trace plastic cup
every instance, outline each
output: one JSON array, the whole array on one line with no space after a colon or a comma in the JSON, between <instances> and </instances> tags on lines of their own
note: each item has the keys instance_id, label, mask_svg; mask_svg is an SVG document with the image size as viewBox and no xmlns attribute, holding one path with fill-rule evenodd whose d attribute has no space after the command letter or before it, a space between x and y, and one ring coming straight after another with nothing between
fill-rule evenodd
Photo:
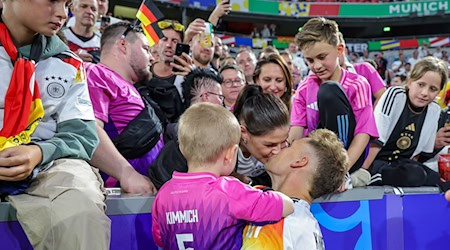
<instances>
[{"instance_id":1,"label":"plastic cup","mask_svg":"<svg viewBox=\"0 0 450 250\"><path fill-rule=\"evenodd\" d=\"M438 165L439 173L442 179L443 179L446 181L450 181L450 154L441 154L440 156L439 154Z\"/></svg>"}]
</instances>

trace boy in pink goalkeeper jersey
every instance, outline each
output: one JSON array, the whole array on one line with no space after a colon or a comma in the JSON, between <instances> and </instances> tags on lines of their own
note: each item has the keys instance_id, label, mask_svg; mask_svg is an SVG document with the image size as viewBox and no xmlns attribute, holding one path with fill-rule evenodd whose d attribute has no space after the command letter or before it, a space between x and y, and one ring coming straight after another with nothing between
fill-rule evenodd
<instances>
[{"instance_id":1,"label":"boy in pink goalkeeper jersey","mask_svg":"<svg viewBox=\"0 0 450 250\"><path fill-rule=\"evenodd\" d=\"M152 234L157 245L165 249L239 249L242 243L242 234L246 221L258 222L271 221L277 221L293 212L293 202L286 196L277 192L264 192L254 189L232 177L224 177L232 172L236 164L238 144L240 140L240 126L235 117L231 113L221 106L205 103L192 105L182 116L179 122L179 139L180 149L188 162L188 173L174 172L172 179L162 186L155 199L152 209Z\"/></svg>"},{"instance_id":2,"label":"boy in pink goalkeeper jersey","mask_svg":"<svg viewBox=\"0 0 450 250\"><path fill-rule=\"evenodd\" d=\"M342 33L339 31L339 42L342 43L344 48L342 53L339 56L339 61L340 67L352 73L358 74L366 78L370 86L373 97L373 106L375 106L385 91L386 90L386 86L383 80L380 75L374 67L370 63L366 62L356 63L352 64L347 60L347 56L348 52L346 48L345 41Z\"/></svg>"},{"instance_id":3,"label":"boy in pink goalkeeper jersey","mask_svg":"<svg viewBox=\"0 0 450 250\"><path fill-rule=\"evenodd\" d=\"M317 128L326 128L335 132L342 141L348 153L350 162L349 172L352 173L361 167L364 159L364 152L369 141L370 137L378 137L373 112L370 87L366 79L359 75L346 71L339 66L339 55L343 53L343 45L339 40L339 31L337 22L323 18L311 18L296 36L296 40L312 73L300 84L294 97L291 115L291 127L289 139L292 141L303 137L305 128L309 133Z\"/></svg>"}]
</instances>

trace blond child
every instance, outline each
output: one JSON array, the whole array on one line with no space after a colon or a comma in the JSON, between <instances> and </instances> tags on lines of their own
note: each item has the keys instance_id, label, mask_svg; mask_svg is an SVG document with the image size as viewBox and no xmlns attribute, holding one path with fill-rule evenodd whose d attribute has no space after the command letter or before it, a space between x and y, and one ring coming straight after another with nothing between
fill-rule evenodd
<instances>
[{"instance_id":1,"label":"blond child","mask_svg":"<svg viewBox=\"0 0 450 250\"><path fill-rule=\"evenodd\" d=\"M182 115L179 124L179 137L180 149L188 162L188 173L174 172L172 179L162 186L157 195L153 205L152 214L152 233L156 244L164 249L239 249L242 243L242 234L246 221L258 222L269 221L277 221L293 212L293 202L286 196L277 192L264 192L254 189L232 177L224 177L231 173L236 163L238 146L240 139L240 126L236 118L223 107L207 103L200 103L192 106Z\"/></svg>"}]
</instances>

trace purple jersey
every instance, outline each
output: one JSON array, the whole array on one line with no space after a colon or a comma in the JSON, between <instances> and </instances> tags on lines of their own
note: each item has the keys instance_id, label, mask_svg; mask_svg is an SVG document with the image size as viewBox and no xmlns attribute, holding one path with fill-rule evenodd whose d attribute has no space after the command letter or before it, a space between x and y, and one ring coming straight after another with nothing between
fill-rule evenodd
<instances>
[{"instance_id":1,"label":"purple jersey","mask_svg":"<svg viewBox=\"0 0 450 250\"><path fill-rule=\"evenodd\" d=\"M242 242L242 233L247 221L257 222L270 221L277 221L282 218L283 202L281 196L274 192L264 192L254 189L232 177L218 177L210 173L184 173L174 172L172 179L165 184L158 192L152 207L152 230L153 238L158 246L164 249L240 249Z\"/></svg>"},{"instance_id":2,"label":"purple jersey","mask_svg":"<svg viewBox=\"0 0 450 250\"><path fill-rule=\"evenodd\" d=\"M371 92L369 84L365 78L357 74L342 70L342 75L339 82L344 90L348 98L354 113L356 122L355 135L362 133L366 133L373 137L378 137L378 133L375 122L374 117L371 98ZM301 83L297 89L292 106L291 119L291 125L305 127L311 132L316 129L319 123L319 112L317 102L317 96L321 81L316 75L311 74Z\"/></svg>"},{"instance_id":3,"label":"purple jersey","mask_svg":"<svg viewBox=\"0 0 450 250\"><path fill-rule=\"evenodd\" d=\"M96 64L86 63L87 78L89 90L94 112L96 118L104 122L104 128L111 139L120 134L133 119L144 109L145 105L138 91L134 86L104 64ZM162 137L159 141L148 153L141 157L134 159L128 159L128 161L137 171L143 175L147 175L149 166L156 158L164 145ZM117 180L111 177L105 178L105 187L113 187L117 185Z\"/></svg>"}]
</instances>

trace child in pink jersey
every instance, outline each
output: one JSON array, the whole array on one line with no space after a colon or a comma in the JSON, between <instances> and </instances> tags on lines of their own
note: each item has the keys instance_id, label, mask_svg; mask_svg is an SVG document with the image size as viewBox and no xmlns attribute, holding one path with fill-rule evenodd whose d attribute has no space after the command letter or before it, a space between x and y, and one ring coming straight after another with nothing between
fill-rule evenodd
<instances>
[{"instance_id":1,"label":"child in pink jersey","mask_svg":"<svg viewBox=\"0 0 450 250\"><path fill-rule=\"evenodd\" d=\"M377 137L378 134L374 119L370 87L365 77L346 71L339 66L339 56L343 51L343 45L339 40L339 31L337 22L323 18L311 18L296 36L296 40L312 73L300 84L294 97L291 115L291 121L290 142L303 137L305 129L310 132L318 128L326 128L335 132L342 141L349 155L350 167L349 172L352 173L360 168L364 159L364 153L371 137Z\"/></svg>"},{"instance_id":2,"label":"child in pink jersey","mask_svg":"<svg viewBox=\"0 0 450 250\"><path fill-rule=\"evenodd\" d=\"M348 53L345 47L345 41L342 33L339 31L339 41L343 44L344 48L343 53L340 54L339 59L340 67L352 73L358 74L366 78L371 88L371 91L373 96L372 101L373 99L373 106L375 106L385 91L386 90L386 86L383 80L380 75L374 67L369 62L351 63L347 60L347 55Z\"/></svg>"},{"instance_id":3,"label":"child in pink jersey","mask_svg":"<svg viewBox=\"0 0 450 250\"><path fill-rule=\"evenodd\" d=\"M277 221L293 212L293 202L286 196L277 192L264 192L254 189L232 177L224 177L232 172L236 163L238 146L240 139L240 125L235 117L223 107L206 103L192 105L182 116L179 122L179 137L180 149L188 162L188 173L174 172L172 179L162 186L157 195L152 207L152 234L157 245L165 249L240 249L242 242L242 234L246 221L258 222L271 221Z\"/></svg>"}]
</instances>

